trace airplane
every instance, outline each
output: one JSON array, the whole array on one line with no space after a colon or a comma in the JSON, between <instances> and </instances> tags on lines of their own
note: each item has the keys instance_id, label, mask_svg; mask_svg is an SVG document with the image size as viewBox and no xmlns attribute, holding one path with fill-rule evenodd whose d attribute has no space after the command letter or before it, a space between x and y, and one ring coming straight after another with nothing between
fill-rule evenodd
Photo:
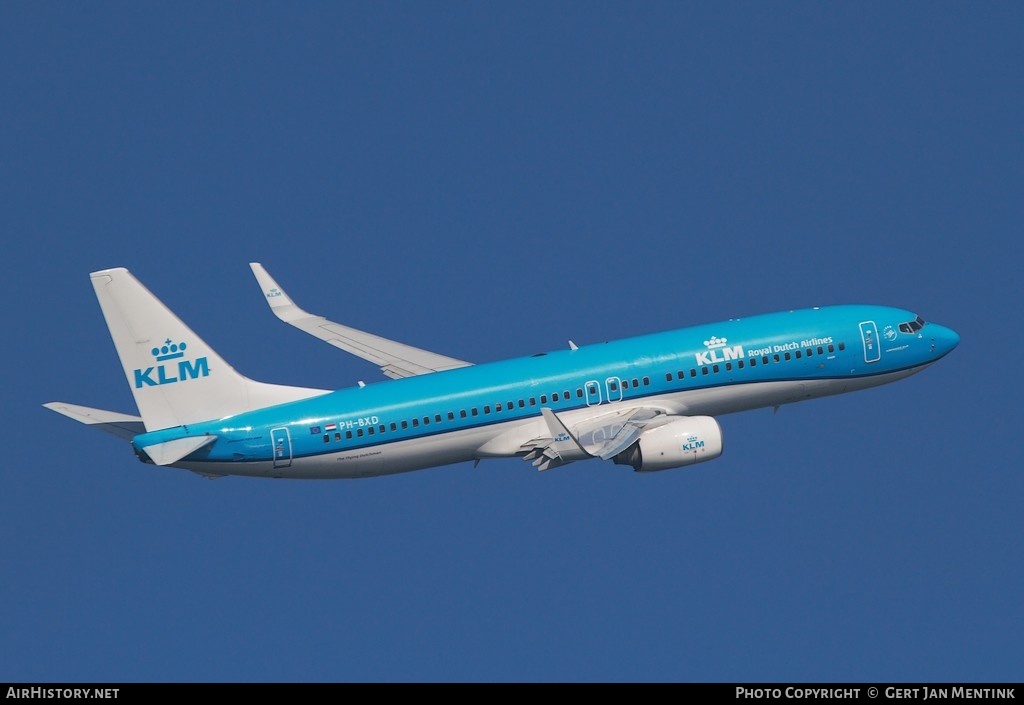
<instances>
[{"instance_id":1,"label":"airplane","mask_svg":"<svg viewBox=\"0 0 1024 705\"><path fill-rule=\"evenodd\" d=\"M596 457L644 473L684 467L721 457L724 439L717 416L872 388L916 374L951 352L960 343L958 333L904 309L877 305L832 305L765 314L587 345L570 344L564 349L478 365L404 344L327 320L297 306L260 263L252 262L251 269L273 313L284 322L378 366L388 380L333 391L258 382L237 372L124 267L91 272L90 278L140 415L125 414L60 402L43 404L49 409L127 440L142 463L181 468L209 478L236 476L306 479L350 479L388 475L489 458L522 458L541 471Z\"/></svg>"}]
</instances>

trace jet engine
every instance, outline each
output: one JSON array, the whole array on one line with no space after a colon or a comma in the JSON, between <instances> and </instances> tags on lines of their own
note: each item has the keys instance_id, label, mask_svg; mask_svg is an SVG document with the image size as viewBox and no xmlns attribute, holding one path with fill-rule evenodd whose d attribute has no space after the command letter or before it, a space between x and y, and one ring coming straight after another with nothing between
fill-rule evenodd
<instances>
[{"instance_id":1,"label":"jet engine","mask_svg":"<svg viewBox=\"0 0 1024 705\"><path fill-rule=\"evenodd\" d=\"M680 418L642 433L636 443L613 457L613 463L631 465L636 472L651 472L686 466L718 458L723 452L723 440L720 426L714 418L706 416Z\"/></svg>"}]
</instances>

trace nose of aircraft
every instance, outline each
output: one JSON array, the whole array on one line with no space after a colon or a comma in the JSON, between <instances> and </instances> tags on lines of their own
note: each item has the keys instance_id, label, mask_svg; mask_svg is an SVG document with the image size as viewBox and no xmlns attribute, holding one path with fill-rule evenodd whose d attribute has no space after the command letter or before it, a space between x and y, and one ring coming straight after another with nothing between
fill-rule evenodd
<instances>
[{"instance_id":1,"label":"nose of aircraft","mask_svg":"<svg viewBox=\"0 0 1024 705\"><path fill-rule=\"evenodd\" d=\"M936 355L936 359L940 358L952 351L960 343L960 336L952 329L936 324L930 324L924 332L930 336L932 348Z\"/></svg>"}]
</instances>

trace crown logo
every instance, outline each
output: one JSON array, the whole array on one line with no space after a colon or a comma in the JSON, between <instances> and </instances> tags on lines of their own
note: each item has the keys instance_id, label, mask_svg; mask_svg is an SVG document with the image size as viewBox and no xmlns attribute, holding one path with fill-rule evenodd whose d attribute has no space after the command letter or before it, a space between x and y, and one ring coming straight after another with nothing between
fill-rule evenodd
<instances>
[{"instance_id":1,"label":"crown logo","mask_svg":"<svg viewBox=\"0 0 1024 705\"><path fill-rule=\"evenodd\" d=\"M172 343L172 339L168 338L161 347L152 347L151 352L157 361L164 361L183 357L186 346L186 342Z\"/></svg>"},{"instance_id":2,"label":"crown logo","mask_svg":"<svg viewBox=\"0 0 1024 705\"><path fill-rule=\"evenodd\" d=\"M704 345L710 350L718 349L725 347L727 342L727 338L720 338L712 336L710 340L704 341Z\"/></svg>"}]
</instances>

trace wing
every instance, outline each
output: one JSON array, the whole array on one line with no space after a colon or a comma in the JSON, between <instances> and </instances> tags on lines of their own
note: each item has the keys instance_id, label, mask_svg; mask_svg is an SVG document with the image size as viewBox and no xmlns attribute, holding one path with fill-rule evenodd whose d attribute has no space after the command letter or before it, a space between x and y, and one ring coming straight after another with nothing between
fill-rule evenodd
<instances>
[{"instance_id":1,"label":"wing","mask_svg":"<svg viewBox=\"0 0 1024 705\"><path fill-rule=\"evenodd\" d=\"M401 378L469 366L471 363L407 345L333 322L299 308L269 274L259 262L249 264L274 314L280 319L332 345L378 365L385 375L392 378Z\"/></svg>"},{"instance_id":2,"label":"wing","mask_svg":"<svg viewBox=\"0 0 1024 705\"><path fill-rule=\"evenodd\" d=\"M532 439L521 446L520 451L526 454L522 456L540 470L547 470L580 459L596 457L606 460L613 457L633 444L644 430L666 423L673 418L661 410L643 407L633 407L626 409L586 418L568 427L551 409L543 408L542 412L550 435Z\"/></svg>"}]
</instances>

